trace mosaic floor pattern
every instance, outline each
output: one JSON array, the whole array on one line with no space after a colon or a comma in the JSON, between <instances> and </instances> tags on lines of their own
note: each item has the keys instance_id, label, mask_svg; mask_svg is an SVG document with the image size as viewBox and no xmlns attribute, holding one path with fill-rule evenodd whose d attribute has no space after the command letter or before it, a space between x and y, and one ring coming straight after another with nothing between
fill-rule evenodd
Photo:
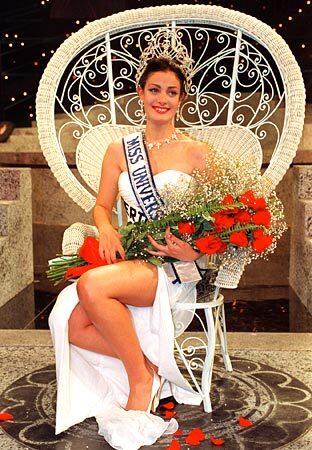
<instances>
[{"instance_id":1,"label":"mosaic floor pattern","mask_svg":"<svg viewBox=\"0 0 312 450\"><path fill-rule=\"evenodd\" d=\"M308 373L299 379L294 375L303 363L301 352L291 352L292 358L285 352L235 351L231 355L234 372L230 373L224 371L220 357L216 357L211 395L213 408L213 414L204 413L201 406L176 405L178 425L184 430L184 437L192 428L200 427L207 436L214 435L225 439L224 449L267 450L280 448L295 449L309 448L311 433L307 433L312 425L312 393ZM89 419L82 423L57 436L54 435L56 386L54 364L48 364L25 373L4 386L0 399L1 409L12 412L15 421L2 423L2 427L6 438L10 440L12 446L0 446L4 449L17 449L21 448L59 450L105 450L111 448L97 433L97 426L94 419ZM143 448L165 449L171 441L171 437L160 438L153 446ZM249 428L241 428L237 422L237 417L242 415L253 421L254 425ZM195 448L202 449L214 448L210 442L206 441ZM306 356L304 362L305 367L309 367ZM35 352L27 348L27 353L32 352L35 359ZM185 450L189 447L185 444L181 446ZM178 441L184 442L182 435Z\"/></svg>"}]
</instances>

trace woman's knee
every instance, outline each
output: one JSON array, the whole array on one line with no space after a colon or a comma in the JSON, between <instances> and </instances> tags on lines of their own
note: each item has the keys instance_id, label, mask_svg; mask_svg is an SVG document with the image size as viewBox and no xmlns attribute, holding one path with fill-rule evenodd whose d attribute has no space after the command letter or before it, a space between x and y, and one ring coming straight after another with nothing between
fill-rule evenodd
<instances>
[{"instance_id":1,"label":"woman's knee","mask_svg":"<svg viewBox=\"0 0 312 450\"><path fill-rule=\"evenodd\" d=\"M94 294L96 290L96 281L94 275L91 270L82 275L78 280L77 283L77 291L80 303L84 305L84 304L88 304L92 302L94 298Z\"/></svg>"},{"instance_id":2,"label":"woman's knee","mask_svg":"<svg viewBox=\"0 0 312 450\"><path fill-rule=\"evenodd\" d=\"M109 280L103 271L99 272L96 268L85 273L81 276L77 282L77 290L79 301L86 311L94 304L98 304L99 298L104 299L108 294Z\"/></svg>"}]
</instances>

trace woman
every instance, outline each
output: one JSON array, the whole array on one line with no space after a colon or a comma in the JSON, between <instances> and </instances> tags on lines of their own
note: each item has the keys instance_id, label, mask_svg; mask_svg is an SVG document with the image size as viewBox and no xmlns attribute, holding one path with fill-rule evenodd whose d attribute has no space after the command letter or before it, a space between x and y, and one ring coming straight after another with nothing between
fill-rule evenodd
<instances>
[{"instance_id":1,"label":"woman","mask_svg":"<svg viewBox=\"0 0 312 450\"><path fill-rule=\"evenodd\" d=\"M149 413L158 402L158 398L173 395L179 403L199 404L202 400L181 374L174 359L173 350L174 330L171 311L172 306L183 297L189 302L196 301L195 281L188 283L172 283L163 267L159 268L147 262L139 260L126 261L119 233L111 225L112 210L118 191L129 206L140 210L133 186L135 179L135 168L130 178L130 163L139 159L137 152L132 147L127 155L127 145L133 145L133 140L113 143L108 147L103 162L100 186L94 210L94 219L99 232L99 255L107 260L108 265L91 270L80 277L79 281L63 290L50 316L50 324L56 351L58 389L56 431L58 433L90 416L95 416L99 425L99 431L114 448L131 450L155 442L158 437L165 433L173 433L177 428L176 420L165 422L161 418ZM203 169L210 149L206 144L196 142L174 129L175 114L186 95L186 76L178 62L171 59L162 57L149 59L138 82L138 93L146 113L145 150L153 184L156 190L168 182L175 183L182 178L189 180L194 169ZM187 243L175 237L166 229L166 245L160 245L150 236L150 242L154 245L153 255L166 255L191 264L201 256ZM144 208L152 204L149 197L144 197Z\"/></svg>"}]
</instances>

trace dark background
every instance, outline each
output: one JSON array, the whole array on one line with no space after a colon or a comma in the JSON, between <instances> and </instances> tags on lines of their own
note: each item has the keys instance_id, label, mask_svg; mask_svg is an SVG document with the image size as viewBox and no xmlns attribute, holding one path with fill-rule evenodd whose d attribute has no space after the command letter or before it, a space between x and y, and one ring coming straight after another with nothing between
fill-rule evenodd
<instances>
[{"instance_id":1,"label":"dark background","mask_svg":"<svg viewBox=\"0 0 312 450\"><path fill-rule=\"evenodd\" d=\"M117 12L140 7L183 3L179 1L118 0L19 0L1 0L0 5L1 9L0 18L0 44L1 48L0 67L0 120L7 120L12 121L18 126L28 126L35 117L35 97L40 77L48 61L52 54L71 32L75 32L89 21L106 16ZM191 4L197 3L206 4L213 4L237 10L254 16L276 29L286 41L290 47L302 69L307 91L307 100L311 103L312 93L311 70L312 55L311 40L312 16L312 0L237 0L201 1L193 0L184 3Z\"/></svg>"}]
</instances>

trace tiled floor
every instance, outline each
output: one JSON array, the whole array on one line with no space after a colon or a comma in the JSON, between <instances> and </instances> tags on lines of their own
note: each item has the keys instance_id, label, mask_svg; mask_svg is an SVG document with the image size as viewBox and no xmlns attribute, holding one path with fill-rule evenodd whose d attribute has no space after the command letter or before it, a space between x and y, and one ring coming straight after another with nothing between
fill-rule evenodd
<instances>
[{"instance_id":1,"label":"tiled floor","mask_svg":"<svg viewBox=\"0 0 312 450\"><path fill-rule=\"evenodd\" d=\"M300 449L307 450L312 448L312 375L312 334L264 333L229 333L229 341L230 353L234 369L233 373L226 373L218 356L215 364L212 393L213 414L204 414L202 407L176 406L178 423L185 433L195 427L201 427L207 435L222 436L225 440L224 449L268 450L279 448L291 450ZM44 330L15 331L3 329L0 333L0 356L2 371L0 382L1 394L0 399L2 411L6 408L14 413L14 422L3 422L0 437L0 448L4 450L41 449L58 450L106 449L110 448L98 434L95 421L91 419L72 428L67 432L55 437L54 432L55 397L55 382L54 359L49 333ZM238 426L236 417L240 415L247 417L255 423L251 428L242 429ZM172 438L166 436L149 448L165 449ZM203 449L213 448L210 442L206 441L196 448ZM185 444L181 446L185 450L189 447ZM183 442L183 435L179 441Z\"/></svg>"}]
</instances>

